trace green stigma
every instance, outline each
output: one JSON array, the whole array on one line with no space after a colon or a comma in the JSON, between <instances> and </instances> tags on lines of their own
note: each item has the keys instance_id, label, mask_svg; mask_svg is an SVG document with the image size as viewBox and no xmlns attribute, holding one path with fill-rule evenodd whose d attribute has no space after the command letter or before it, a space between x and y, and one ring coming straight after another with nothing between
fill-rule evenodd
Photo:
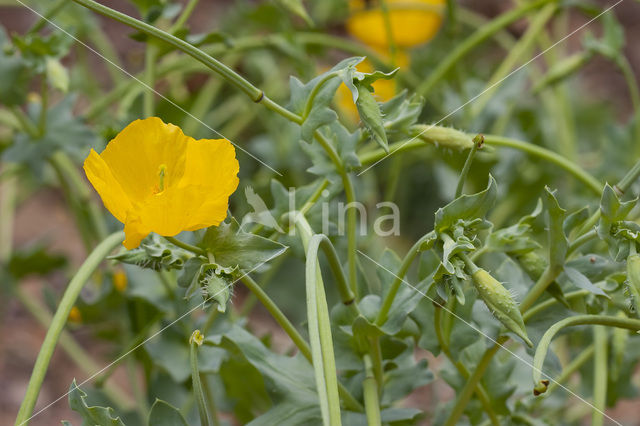
<instances>
[{"instance_id":1,"label":"green stigma","mask_svg":"<svg viewBox=\"0 0 640 426\"><path fill-rule=\"evenodd\" d=\"M165 191L164 190L165 176L166 172L166 168L167 168L165 164L161 164L159 167L159 192Z\"/></svg>"}]
</instances>

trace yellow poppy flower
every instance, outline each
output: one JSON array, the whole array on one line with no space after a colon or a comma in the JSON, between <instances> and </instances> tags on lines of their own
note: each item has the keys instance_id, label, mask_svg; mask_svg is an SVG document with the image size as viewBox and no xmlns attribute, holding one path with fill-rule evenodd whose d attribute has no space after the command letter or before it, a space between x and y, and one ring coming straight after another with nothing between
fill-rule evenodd
<instances>
[{"instance_id":1,"label":"yellow poppy flower","mask_svg":"<svg viewBox=\"0 0 640 426\"><path fill-rule=\"evenodd\" d=\"M191 231L219 224L226 217L229 196L237 189L239 165L235 157L235 149L228 140L196 140L183 134L179 127L165 123L157 117L133 121L115 137L99 156L93 149L85 161L84 170L89 180L101 197L106 208L120 221L124 223L125 239L123 245L128 249L137 248L142 239L152 232L165 236L174 236L185 230Z\"/></svg>"},{"instance_id":2,"label":"yellow poppy flower","mask_svg":"<svg viewBox=\"0 0 640 426\"><path fill-rule=\"evenodd\" d=\"M389 10L389 17L392 36L396 46L403 48L411 47L425 43L432 39L438 31L442 22L442 10L446 0L386 0ZM367 45L385 48L389 47L383 13L378 1L350 0L350 7L352 13L346 23L347 32Z\"/></svg>"}]
</instances>

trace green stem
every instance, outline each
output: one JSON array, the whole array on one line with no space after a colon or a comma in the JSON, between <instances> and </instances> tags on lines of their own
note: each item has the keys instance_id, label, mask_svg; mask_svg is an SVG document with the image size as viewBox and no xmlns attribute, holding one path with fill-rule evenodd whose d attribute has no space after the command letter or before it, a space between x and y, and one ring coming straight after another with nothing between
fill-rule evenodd
<instances>
[{"instance_id":1,"label":"green stem","mask_svg":"<svg viewBox=\"0 0 640 426\"><path fill-rule=\"evenodd\" d=\"M67 0L59 0L53 4L33 26L28 30L27 35L34 34L38 32L45 27L50 20L62 10L67 3Z\"/></svg>"},{"instance_id":2,"label":"green stem","mask_svg":"<svg viewBox=\"0 0 640 426\"><path fill-rule=\"evenodd\" d=\"M87 375L93 374L101 368L85 350L80 346L69 332L63 330L60 335L59 340L60 346L74 363ZM52 316L45 305L34 298L26 294L20 286L16 286L13 293L16 298L35 319L45 328L49 327L52 321ZM126 397L126 392L115 383L107 382L104 388L105 395L111 400L120 408L124 410L133 408L131 401Z\"/></svg>"},{"instance_id":3,"label":"green stem","mask_svg":"<svg viewBox=\"0 0 640 426\"><path fill-rule=\"evenodd\" d=\"M293 212L294 216L294 224L300 235L300 237L306 250L308 249L309 243L314 234L305 217L298 212ZM344 388L342 384L338 382L338 390L347 408L354 409L361 412L363 411L362 405L356 400L351 395L346 388ZM307 343L300 337L300 338L304 344L305 350L304 352L300 346L299 348L305 357L313 364L313 361L311 351ZM319 271L319 266L317 263L317 256L315 260ZM321 284L321 280L319 280L319 285ZM294 327L293 331L297 333ZM325 327L329 327L328 323ZM324 294L324 289L321 293ZM328 331L330 334L330 329Z\"/></svg>"},{"instance_id":4,"label":"green stem","mask_svg":"<svg viewBox=\"0 0 640 426\"><path fill-rule=\"evenodd\" d=\"M69 181L69 185L74 197L74 201L80 205L82 209L85 209L88 215L92 230L95 234L96 241L100 241L106 238L108 232L102 211L85 180L83 180L76 166L65 152L59 151L51 155L50 162L56 171L62 176Z\"/></svg>"},{"instance_id":5,"label":"green stem","mask_svg":"<svg viewBox=\"0 0 640 426\"><path fill-rule=\"evenodd\" d=\"M634 132L635 137L632 146L636 146L635 156L640 156L640 148L637 147L640 145L640 90L632 68L628 60L625 56L621 56L616 62L624 77L629 90L630 95L634 112L632 117L635 134Z\"/></svg>"},{"instance_id":6,"label":"green stem","mask_svg":"<svg viewBox=\"0 0 640 426\"><path fill-rule=\"evenodd\" d=\"M607 328L600 325L593 326L594 342L594 366L593 397L593 402L596 409L592 412L592 426L603 426L604 422L603 414L606 407L607 385L608 377L607 362L607 352L608 348L607 341Z\"/></svg>"},{"instance_id":7,"label":"green stem","mask_svg":"<svg viewBox=\"0 0 640 426\"><path fill-rule=\"evenodd\" d=\"M529 291L525 297L520 304L520 311L524 313L535 303L544 292L547 288L557 277L561 271L556 268L547 267L539 278L536 283Z\"/></svg>"},{"instance_id":8,"label":"green stem","mask_svg":"<svg viewBox=\"0 0 640 426\"><path fill-rule=\"evenodd\" d=\"M624 194L634 183L640 176L640 161L639 159L632 168L615 186L615 188L619 193Z\"/></svg>"},{"instance_id":9,"label":"green stem","mask_svg":"<svg viewBox=\"0 0 640 426\"><path fill-rule=\"evenodd\" d=\"M526 310L523 314L523 321L526 322L533 317L543 311L559 303L557 299L553 298L550 298ZM566 293L564 296L567 301L576 298L581 298L586 296L590 294L590 291L586 290L577 290L577 291Z\"/></svg>"},{"instance_id":10,"label":"green stem","mask_svg":"<svg viewBox=\"0 0 640 426\"><path fill-rule=\"evenodd\" d=\"M472 112L472 119L476 117L486 106L498 88L498 84L515 68L517 64L530 54L534 44L538 39L541 32L545 30L545 25L557 10L557 4L552 3L544 6L532 20L527 30L518 41L515 46L511 49L506 57L498 67L489 80L481 96L473 101Z\"/></svg>"},{"instance_id":11,"label":"green stem","mask_svg":"<svg viewBox=\"0 0 640 426\"><path fill-rule=\"evenodd\" d=\"M307 233L302 233L303 244L307 252L305 274L308 328L312 354L312 362L314 369L324 426L341 425L340 404L337 375L331 332L329 314L320 267L317 257L317 246L315 246L315 257L312 244L314 238L308 239Z\"/></svg>"},{"instance_id":12,"label":"green stem","mask_svg":"<svg viewBox=\"0 0 640 426\"><path fill-rule=\"evenodd\" d=\"M17 202L17 178L12 177L5 180L0 187L0 265L4 265L10 259L13 246L13 227L15 215L15 210ZM6 165L1 168L4 170Z\"/></svg>"},{"instance_id":13,"label":"green stem","mask_svg":"<svg viewBox=\"0 0 640 426\"><path fill-rule=\"evenodd\" d=\"M581 246L592 240L596 239L598 237L597 233L595 229L591 229L591 230L580 236L571 242L568 247L567 252L567 257L571 254Z\"/></svg>"},{"instance_id":14,"label":"green stem","mask_svg":"<svg viewBox=\"0 0 640 426\"><path fill-rule=\"evenodd\" d=\"M256 102L260 102L264 97L263 92L225 65L191 44L153 26L103 5L92 0L72 0L85 7L140 31L146 34L157 38L167 43L191 56L208 67L238 88L244 92Z\"/></svg>"},{"instance_id":15,"label":"green stem","mask_svg":"<svg viewBox=\"0 0 640 426\"><path fill-rule=\"evenodd\" d=\"M192 14L195 8L199 2L199 0L190 0L188 4L185 7L180 15L171 27L169 32L173 34L174 33L185 25L187 21Z\"/></svg>"},{"instance_id":16,"label":"green stem","mask_svg":"<svg viewBox=\"0 0 640 426\"><path fill-rule=\"evenodd\" d=\"M396 56L397 50L391 23L390 14L389 8L386 0L380 0L380 6L382 13L385 30L386 37L389 50L391 57L391 61L393 65L396 60Z\"/></svg>"},{"instance_id":17,"label":"green stem","mask_svg":"<svg viewBox=\"0 0 640 426\"><path fill-rule=\"evenodd\" d=\"M41 138L45 135L46 129L46 124L48 104L48 95L47 74L45 70L41 76L41 105L38 123L38 132Z\"/></svg>"},{"instance_id":18,"label":"green stem","mask_svg":"<svg viewBox=\"0 0 640 426\"><path fill-rule=\"evenodd\" d=\"M152 117L154 114L154 106L155 88L154 90L156 75L155 77L156 56L157 49L155 45L151 43L147 43L145 51L145 83L150 89L143 91L143 115L146 117Z\"/></svg>"},{"instance_id":19,"label":"green stem","mask_svg":"<svg viewBox=\"0 0 640 426\"><path fill-rule=\"evenodd\" d=\"M559 154L545 148L530 143L496 135L483 135L487 145L498 146L520 150L532 156L540 158L558 166L565 170L584 183L590 189L595 193L600 195L602 191L602 186L597 179L585 171L578 165L563 157ZM397 142L389 146L389 152L395 154L427 146L431 146L422 140L417 138L413 138L406 141ZM369 165L387 156L387 152L382 149L377 149L359 155L359 160L363 166ZM473 138L469 134L469 139ZM640 166L638 172L640 175Z\"/></svg>"},{"instance_id":20,"label":"green stem","mask_svg":"<svg viewBox=\"0 0 640 426\"><path fill-rule=\"evenodd\" d=\"M561 384L565 382L568 378L580 368L594 355L595 349L593 345L591 345L580 352L580 354L570 363L565 367L557 378L553 380L550 384L547 390L546 394L550 393L557 388Z\"/></svg>"},{"instance_id":21,"label":"green stem","mask_svg":"<svg viewBox=\"0 0 640 426\"><path fill-rule=\"evenodd\" d=\"M474 138L474 143L466 159L461 172L459 178L456 189L455 195L455 199L459 198L462 194L465 181L474 159L475 155L477 151L482 145L484 143L484 139L482 135L479 135Z\"/></svg>"},{"instance_id":22,"label":"green stem","mask_svg":"<svg viewBox=\"0 0 640 426\"><path fill-rule=\"evenodd\" d=\"M494 135L485 135L485 143L492 146L499 146L517 149L539 158L543 159L564 169L570 173L587 186L593 192L598 195L602 194L603 185L595 178L579 166L557 153L542 147L528 143L505 137Z\"/></svg>"},{"instance_id":23,"label":"green stem","mask_svg":"<svg viewBox=\"0 0 640 426\"><path fill-rule=\"evenodd\" d=\"M486 25L481 27L458 45L449 55L442 60L438 62L438 66L431 73L428 77L415 91L423 96L427 96L433 88L459 61L476 47L507 26L526 15L530 11L550 2L551 0L536 0L538 1L527 2L516 8L508 11L499 16Z\"/></svg>"},{"instance_id":24,"label":"green stem","mask_svg":"<svg viewBox=\"0 0 640 426\"><path fill-rule=\"evenodd\" d=\"M200 374L198 367L198 346L202 344L202 336L199 330L195 330L190 340L190 361L193 390L197 403L201 426L210 426L211 422L210 417L208 412L201 381Z\"/></svg>"},{"instance_id":25,"label":"green stem","mask_svg":"<svg viewBox=\"0 0 640 426\"><path fill-rule=\"evenodd\" d=\"M299 211L303 216L315 205L322 195L323 191L329 186L329 180L325 178L316 189L309 198L300 209Z\"/></svg>"},{"instance_id":26,"label":"green stem","mask_svg":"<svg viewBox=\"0 0 640 426\"><path fill-rule=\"evenodd\" d=\"M308 98L305 104L302 115L302 119L305 120L307 119L313 107L315 99L318 94L324 85L326 83L330 80L338 76L338 72L332 72L327 74L315 85L310 93Z\"/></svg>"},{"instance_id":27,"label":"green stem","mask_svg":"<svg viewBox=\"0 0 640 426\"><path fill-rule=\"evenodd\" d=\"M451 413L446 421L445 426L455 426L462 415L473 393L485 372L489 366L494 355L508 338L504 336L498 338L497 343L487 349L478 363L474 371L459 394Z\"/></svg>"},{"instance_id":28,"label":"green stem","mask_svg":"<svg viewBox=\"0 0 640 426\"><path fill-rule=\"evenodd\" d=\"M382 326L387 321L389 312L399 289L403 282L403 278L407 272L413 261L420 252L420 248L425 241L433 236L430 232L419 239L409 250L405 256L395 276L395 278L384 300L375 322L377 326Z\"/></svg>"},{"instance_id":29,"label":"green stem","mask_svg":"<svg viewBox=\"0 0 640 426\"><path fill-rule=\"evenodd\" d=\"M341 178L344 189L347 206L347 251L350 288L358 301L357 268L357 210L355 206L356 201L353 183L349 175L345 169L339 156L329 141L317 130L314 133L314 137L323 148L336 168L338 173Z\"/></svg>"},{"instance_id":30,"label":"green stem","mask_svg":"<svg viewBox=\"0 0 640 426\"><path fill-rule=\"evenodd\" d=\"M19 108L14 106L10 106L9 109L20 124L21 127L24 132L35 138L39 138L39 131L37 127L33 123L31 119Z\"/></svg>"},{"instance_id":31,"label":"green stem","mask_svg":"<svg viewBox=\"0 0 640 426\"><path fill-rule=\"evenodd\" d=\"M567 327L581 325L599 325L622 328L636 331L640 330L640 320L634 319L602 315L576 315L557 322L546 331L537 346L533 363L533 381L536 386L540 385L540 380L542 373L541 369L543 365L550 344L552 340L558 332Z\"/></svg>"},{"instance_id":32,"label":"green stem","mask_svg":"<svg viewBox=\"0 0 640 426\"><path fill-rule=\"evenodd\" d=\"M340 260L334 246L326 235L322 234L315 234L309 241L307 251L307 257L318 258L318 251L321 246L322 248L336 280L337 287L341 300L343 304L353 306L357 309L357 305L353 304L355 297L349 286L345 275L341 265Z\"/></svg>"},{"instance_id":33,"label":"green stem","mask_svg":"<svg viewBox=\"0 0 640 426\"><path fill-rule=\"evenodd\" d=\"M365 378L362 383L363 389L363 394L367 424L371 426L381 425L381 416L380 412L378 391L375 377L374 376L371 359L368 354L364 354L363 358L365 366Z\"/></svg>"},{"instance_id":34,"label":"green stem","mask_svg":"<svg viewBox=\"0 0 640 426\"><path fill-rule=\"evenodd\" d=\"M303 356L312 363L311 349L308 344L293 325L275 303L249 275L245 275L242 280L247 287L258 299L292 340ZM358 411L362 411L363 409L360 403L355 400L346 389L340 384L338 384L341 398L342 397L346 407Z\"/></svg>"},{"instance_id":35,"label":"green stem","mask_svg":"<svg viewBox=\"0 0 640 426\"><path fill-rule=\"evenodd\" d=\"M218 414L217 405L215 401L214 395L211 389L209 382L205 376L201 376L202 387L204 391L206 404L209 412L211 414L212 426L220 426L220 422Z\"/></svg>"},{"instance_id":36,"label":"green stem","mask_svg":"<svg viewBox=\"0 0 640 426\"><path fill-rule=\"evenodd\" d=\"M267 310L285 332L291 339L302 355L309 360L311 360L311 352L309 346L305 340L295 327L284 314L277 305L259 285L248 275L244 275L241 280L246 286L257 298Z\"/></svg>"},{"instance_id":37,"label":"green stem","mask_svg":"<svg viewBox=\"0 0 640 426\"><path fill-rule=\"evenodd\" d=\"M207 252L203 249L199 247L183 242L174 237L165 236L164 239L176 246L200 256L207 256Z\"/></svg>"},{"instance_id":38,"label":"green stem","mask_svg":"<svg viewBox=\"0 0 640 426\"><path fill-rule=\"evenodd\" d=\"M455 361L451 353L448 345L443 338L441 326L442 306L436 303L434 317L434 327L439 344L442 351L450 362L454 365L458 372L464 379L468 380L471 375L465 365L459 361ZM491 400L489 395L484 387L481 383L477 383L475 393L488 416L491 424L495 426L499 426L500 422L491 404Z\"/></svg>"},{"instance_id":39,"label":"green stem","mask_svg":"<svg viewBox=\"0 0 640 426\"><path fill-rule=\"evenodd\" d=\"M29 383L15 423L21 425L28 423L32 413L52 355L70 312L82 288L92 274L107 255L123 241L125 232L119 231L112 234L99 244L87 258L69 284L62 298L48 330L35 363Z\"/></svg>"}]
</instances>

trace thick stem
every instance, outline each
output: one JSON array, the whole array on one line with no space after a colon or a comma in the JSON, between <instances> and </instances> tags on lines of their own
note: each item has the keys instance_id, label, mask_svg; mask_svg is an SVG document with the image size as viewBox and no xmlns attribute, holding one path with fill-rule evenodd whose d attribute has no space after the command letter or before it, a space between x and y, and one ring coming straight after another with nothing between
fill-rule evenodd
<instances>
[{"instance_id":1,"label":"thick stem","mask_svg":"<svg viewBox=\"0 0 640 426\"><path fill-rule=\"evenodd\" d=\"M485 135L485 143L492 146L499 146L517 149L557 165L570 173L583 183L594 193L598 195L602 194L603 184L579 166L559 154L545 148L536 145L496 135Z\"/></svg>"},{"instance_id":2,"label":"thick stem","mask_svg":"<svg viewBox=\"0 0 640 426\"><path fill-rule=\"evenodd\" d=\"M434 327L439 344L442 351L450 362L454 365L458 372L464 379L468 380L470 376L470 373L464 364L454 359L450 351L448 344L443 338L441 326L442 305L436 303L435 307L434 322ZM499 426L500 422L491 404L491 400L489 395L481 383L477 383L475 393L488 416L492 425Z\"/></svg>"},{"instance_id":3,"label":"thick stem","mask_svg":"<svg viewBox=\"0 0 640 426\"><path fill-rule=\"evenodd\" d=\"M32 413L52 355L70 312L82 288L99 265L112 250L122 243L125 232L119 231L112 234L99 244L87 258L69 284L62 298L48 330L35 363L27 389L15 423L21 425L28 423Z\"/></svg>"},{"instance_id":4,"label":"thick stem","mask_svg":"<svg viewBox=\"0 0 640 426\"><path fill-rule=\"evenodd\" d=\"M381 326L387 321L389 312L399 289L403 282L403 278L407 272L413 261L420 252L420 248L425 241L431 237L430 233L420 238L409 250L405 256L395 276L395 278L384 300L381 308L376 319L376 325Z\"/></svg>"},{"instance_id":5,"label":"thick stem","mask_svg":"<svg viewBox=\"0 0 640 426\"><path fill-rule=\"evenodd\" d=\"M640 320L634 319L602 315L576 315L557 322L546 331L537 346L533 363L533 379L535 386L539 385L542 374L541 368L542 368L547 351L552 340L558 332L567 327L581 325L598 325L622 328L636 331L640 330Z\"/></svg>"},{"instance_id":6,"label":"thick stem","mask_svg":"<svg viewBox=\"0 0 640 426\"><path fill-rule=\"evenodd\" d=\"M523 321L527 322L530 319L539 313L553 306L560 302L554 298L550 298L526 310L523 314ZM563 297L568 301L577 298L582 298L591 293L587 290L577 290L577 291L566 293Z\"/></svg>"},{"instance_id":7,"label":"thick stem","mask_svg":"<svg viewBox=\"0 0 640 426\"><path fill-rule=\"evenodd\" d=\"M593 402L596 409L592 412L592 425L597 426L603 426L604 422L603 414L606 407L607 383L608 379L607 358L607 352L608 348L607 341L607 328L600 325L593 326L594 342L594 367L593 398Z\"/></svg>"},{"instance_id":8,"label":"thick stem","mask_svg":"<svg viewBox=\"0 0 640 426\"><path fill-rule=\"evenodd\" d=\"M492 146L498 146L520 150L530 155L544 160L556 165L565 170L582 182L595 193L601 195L603 185L595 178L584 170L578 165L563 157L559 154L545 148L530 143L496 135L484 135L485 143ZM389 152L395 154L427 146L431 146L420 139L414 137L406 141L397 142L389 146ZM365 166L375 163L388 155L382 148L358 155L362 165ZM470 134L469 139L473 138Z\"/></svg>"},{"instance_id":9,"label":"thick stem","mask_svg":"<svg viewBox=\"0 0 640 426\"><path fill-rule=\"evenodd\" d=\"M84 373L88 375L93 374L101 368L83 348L79 345L71 334L63 330L60 335L59 341L60 346L74 363L81 368ZM14 291L14 295L22 304L29 313L45 328L51 324L52 320L52 316L49 312L46 306L34 298L26 294L22 288L18 286ZM109 382L104 384L104 391L108 398L114 402L118 407L124 410L133 408L131 402L128 398L124 390L114 383Z\"/></svg>"},{"instance_id":10,"label":"thick stem","mask_svg":"<svg viewBox=\"0 0 640 426\"><path fill-rule=\"evenodd\" d=\"M368 425L373 426L377 426L381 425L381 416L380 412L378 391L372 365L370 355L366 354L363 356L365 367L365 378L362 384L364 397L365 411Z\"/></svg>"},{"instance_id":11,"label":"thick stem","mask_svg":"<svg viewBox=\"0 0 640 426\"><path fill-rule=\"evenodd\" d=\"M496 343L488 349L487 349L478 363L474 371L467 381L461 392L458 394L458 398L449 417L444 426L455 426L462 415L477 385L481 379L489 365L494 355L508 338L503 336L498 339Z\"/></svg>"},{"instance_id":12,"label":"thick stem","mask_svg":"<svg viewBox=\"0 0 640 426\"><path fill-rule=\"evenodd\" d=\"M355 296L349 287L348 283L340 262L337 252L328 237L323 234L315 234L309 241L307 252L307 256L314 258L318 258L318 251L320 247L322 247L335 278L338 291L343 304L353 306L357 309L357 305L353 304Z\"/></svg>"}]
</instances>

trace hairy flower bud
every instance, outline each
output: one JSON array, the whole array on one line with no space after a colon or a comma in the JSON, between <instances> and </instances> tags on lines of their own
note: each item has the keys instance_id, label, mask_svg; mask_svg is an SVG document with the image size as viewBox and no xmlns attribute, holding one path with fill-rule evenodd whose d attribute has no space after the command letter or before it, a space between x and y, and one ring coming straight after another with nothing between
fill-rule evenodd
<instances>
[{"instance_id":1,"label":"hairy flower bud","mask_svg":"<svg viewBox=\"0 0 640 426\"><path fill-rule=\"evenodd\" d=\"M479 268L472 274L473 282L481 298L489 308L496 319L497 319L510 330L523 339L529 346L533 346L527 335L523 319L519 310L517 304L510 293L503 285L484 269Z\"/></svg>"}]
</instances>

